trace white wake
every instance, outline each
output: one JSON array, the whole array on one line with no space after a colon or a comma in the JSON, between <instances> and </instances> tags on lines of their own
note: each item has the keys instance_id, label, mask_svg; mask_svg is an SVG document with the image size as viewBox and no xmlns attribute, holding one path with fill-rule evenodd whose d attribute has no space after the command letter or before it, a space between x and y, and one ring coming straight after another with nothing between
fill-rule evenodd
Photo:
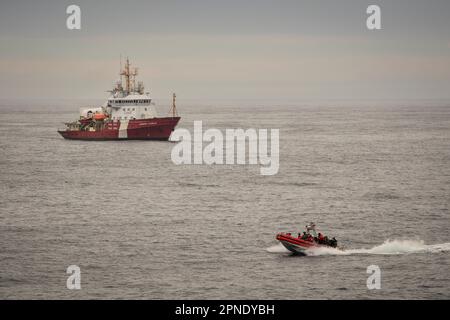
<instances>
[{"instance_id":1,"label":"white wake","mask_svg":"<svg viewBox=\"0 0 450 320\"><path fill-rule=\"evenodd\" d=\"M417 253L434 253L450 251L450 243L427 245L421 240L391 240L387 239L383 244L375 246L369 249L362 248L360 249L345 249L341 250L333 248L327 248L325 247L308 249L305 253L309 256L334 255L351 255L362 254L395 255ZM284 253L289 251L280 244L273 246L266 249L268 252L275 253Z\"/></svg>"}]
</instances>

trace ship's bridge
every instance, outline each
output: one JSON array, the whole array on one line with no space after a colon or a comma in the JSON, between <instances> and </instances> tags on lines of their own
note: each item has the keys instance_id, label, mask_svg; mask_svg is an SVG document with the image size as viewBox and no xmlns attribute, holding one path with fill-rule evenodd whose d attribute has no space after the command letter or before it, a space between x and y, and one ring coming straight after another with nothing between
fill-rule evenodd
<instances>
[{"instance_id":1,"label":"ship's bridge","mask_svg":"<svg viewBox=\"0 0 450 320\"><path fill-rule=\"evenodd\" d=\"M124 97L116 97L112 96L108 99L107 106L111 108L111 120L126 120L139 119L154 118L158 116L155 109L151 102L152 99L147 95L132 94Z\"/></svg>"}]
</instances>

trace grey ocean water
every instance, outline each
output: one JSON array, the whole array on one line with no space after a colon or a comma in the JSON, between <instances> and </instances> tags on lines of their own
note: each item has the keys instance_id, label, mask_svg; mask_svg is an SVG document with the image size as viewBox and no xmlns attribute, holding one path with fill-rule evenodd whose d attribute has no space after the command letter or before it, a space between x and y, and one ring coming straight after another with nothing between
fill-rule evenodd
<instances>
[{"instance_id":1,"label":"grey ocean water","mask_svg":"<svg viewBox=\"0 0 450 320\"><path fill-rule=\"evenodd\" d=\"M401 102L292 102L222 101L198 102L178 100L182 120L178 127L192 129L194 120L203 120L203 128L280 128L280 170L276 176L260 176L258 166L175 166L169 157L174 143L145 141L107 142L66 141L55 132L62 122L74 119L81 101L2 101L0 108L0 186L0 298L43 298L230 299L251 298L260 299L387 298L450 299L450 103L437 101ZM349 250L343 254L331 250L304 257L292 256L276 244L275 234L280 231L296 231L313 220L324 233L335 236ZM81 290L67 290L65 269L73 263L81 268ZM366 268L373 263L381 268L381 290L368 290Z\"/></svg>"}]
</instances>

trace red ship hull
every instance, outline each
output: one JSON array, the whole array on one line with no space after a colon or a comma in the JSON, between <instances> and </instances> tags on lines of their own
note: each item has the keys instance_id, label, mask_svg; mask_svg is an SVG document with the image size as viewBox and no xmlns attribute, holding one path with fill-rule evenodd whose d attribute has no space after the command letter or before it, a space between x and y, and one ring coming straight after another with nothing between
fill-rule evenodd
<instances>
[{"instance_id":1,"label":"red ship hull","mask_svg":"<svg viewBox=\"0 0 450 320\"><path fill-rule=\"evenodd\" d=\"M82 140L168 140L175 127L180 119L180 117L167 117L165 118L161 118L129 120L128 122L112 121L105 124L104 128L95 131L83 130L57 130L65 139Z\"/></svg>"}]
</instances>

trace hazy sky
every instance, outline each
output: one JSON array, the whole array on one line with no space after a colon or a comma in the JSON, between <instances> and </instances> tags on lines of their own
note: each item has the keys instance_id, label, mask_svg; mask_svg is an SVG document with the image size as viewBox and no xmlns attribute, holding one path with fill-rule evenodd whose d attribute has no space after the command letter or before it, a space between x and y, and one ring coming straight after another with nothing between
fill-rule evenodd
<instances>
[{"instance_id":1,"label":"hazy sky","mask_svg":"<svg viewBox=\"0 0 450 320\"><path fill-rule=\"evenodd\" d=\"M155 97L168 97L173 90L180 97L189 98L352 99L450 99L450 0L375 0L247 1L243 0L199 1L111 1L98 0L94 1L2 1L0 5L0 98L104 98L118 76L120 55L129 56L133 65L140 68L140 78ZM366 28L366 7L374 3L381 7L382 30L371 31ZM77 3L81 8L81 30L67 30L66 25L66 6Z\"/></svg>"}]
</instances>

